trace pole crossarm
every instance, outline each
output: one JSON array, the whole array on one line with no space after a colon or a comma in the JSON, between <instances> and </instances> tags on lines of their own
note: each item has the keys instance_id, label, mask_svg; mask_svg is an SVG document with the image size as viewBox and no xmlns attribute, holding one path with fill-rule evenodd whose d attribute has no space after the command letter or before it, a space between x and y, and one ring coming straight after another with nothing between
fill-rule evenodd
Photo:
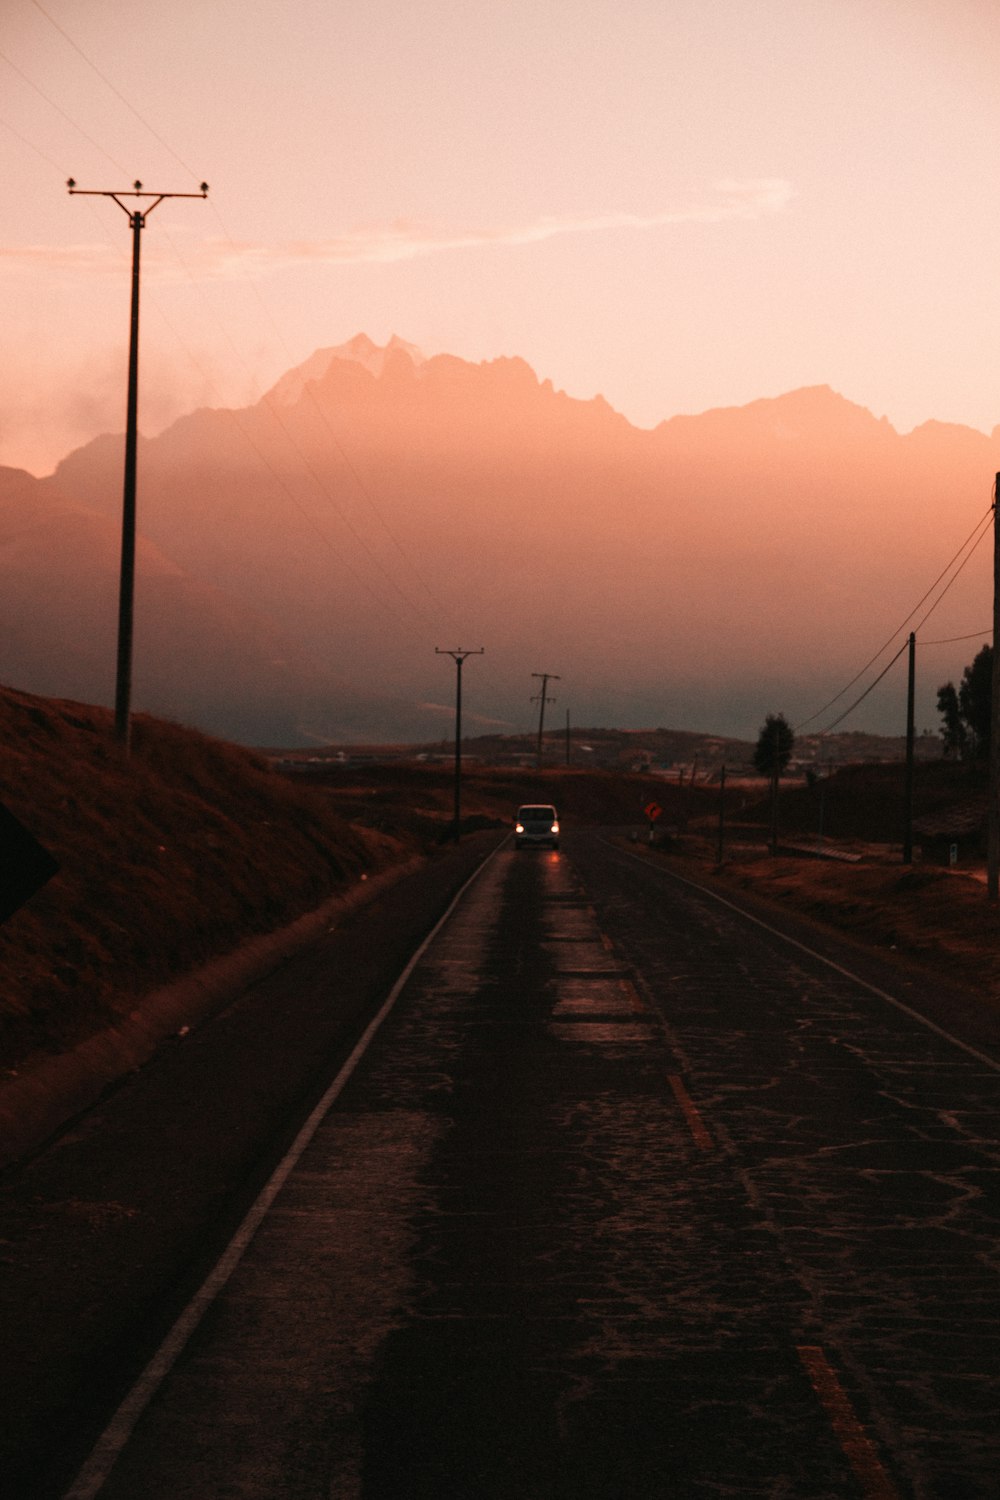
<instances>
[{"instance_id":1,"label":"pole crossarm","mask_svg":"<svg viewBox=\"0 0 1000 1500\"><path fill-rule=\"evenodd\" d=\"M90 190L78 188L74 178L69 178L66 183L70 195L87 196L101 196L113 198L129 214L130 210L120 200L124 197L142 198L146 197L155 199L154 203L144 210L144 214L148 214L160 202L167 198L207 198L210 186L203 182L198 192L155 192L144 189L143 184L137 179L130 190Z\"/></svg>"},{"instance_id":2,"label":"pole crossarm","mask_svg":"<svg viewBox=\"0 0 1000 1500\"><path fill-rule=\"evenodd\" d=\"M435 654L442 654L451 656L458 663L461 659L462 663L470 655L484 654L484 648L479 648L474 650L470 649L457 648L453 650L445 648L435 648Z\"/></svg>"},{"instance_id":3,"label":"pole crossarm","mask_svg":"<svg viewBox=\"0 0 1000 1500\"><path fill-rule=\"evenodd\" d=\"M555 698L549 698L545 696L547 690L547 686L550 681L557 681L561 680L559 674L532 672L531 677L541 679L542 683L542 687L539 694L536 694L531 697L531 702L537 702L543 699L547 702L556 702Z\"/></svg>"}]
</instances>

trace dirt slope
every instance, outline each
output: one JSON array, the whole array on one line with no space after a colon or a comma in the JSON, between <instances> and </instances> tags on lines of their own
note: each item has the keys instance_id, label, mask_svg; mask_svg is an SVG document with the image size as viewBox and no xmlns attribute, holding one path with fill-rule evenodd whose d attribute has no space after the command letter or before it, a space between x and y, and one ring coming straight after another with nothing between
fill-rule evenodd
<instances>
[{"instance_id":1,"label":"dirt slope","mask_svg":"<svg viewBox=\"0 0 1000 1500\"><path fill-rule=\"evenodd\" d=\"M59 862L58 873L0 927L0 1067L9 1072L34 1051L60 1051L132 1010L139 996L259 932L275 929L400 854L399 840L348 826L321 792L291 784L249 752L170 724L137 717L131 759L125 760L114 744L107 710L0 689L0 744L3 754L2 803Z\"/></svg>"}]
</instances>

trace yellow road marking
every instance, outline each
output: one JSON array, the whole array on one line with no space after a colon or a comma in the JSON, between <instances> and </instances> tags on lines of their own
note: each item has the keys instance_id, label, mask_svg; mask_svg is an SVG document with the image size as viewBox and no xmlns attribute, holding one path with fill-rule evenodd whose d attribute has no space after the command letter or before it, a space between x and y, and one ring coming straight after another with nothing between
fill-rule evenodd
<instances>
[{"instance_id":1,"label":"yellow road marking","mask_svg":"<svg viewBox=\"0 0 1000 1500\"><path fill-rule=\"evenodd\" d=\"M693 1137L700 1149L710 1151L714 1149L714 1143L703 1121L699 1112L678 1075L669 1075L668 1081L678 1103L686 1119Z\"/></svg>"},{"instance_id":2,"label":"yellow road marking","mask_svg":"<svg viewBox=\"0 0 1000 1500\"><path fill-rule=\"evenodd\" d=\"M620 982L620 987L627 1000L632 1011L638 1014L644 1014L646 1010L644 1003L630 980L623 978Z\"/></svg>"},{"instance_id":3,"label":"yellow road marking","mask_svg":"<svg viewBox=\"0 0 1000 1500\"><path fill-rule=\"evenodd\" d=\"M628 1002L628 1008L639 1016L645 1016L646 1008L639 996L639 991L630 980L618 980L622 994Z\"/></svg>"},{"instance_id":4,"label":"yellow road marking","mask_svg":"<svg viewBox=\"0 0 1000 1500\"><path fill-rule=\"evenodd\" d=\"M826 1411L838 1441L859 1481L866 1500L899 1500L898 1491L883 1466L872 1443L868 1437L823 1349L818 1346L798 1346L797 1352L815 1390Z\"/></svg>"}]
</instances>

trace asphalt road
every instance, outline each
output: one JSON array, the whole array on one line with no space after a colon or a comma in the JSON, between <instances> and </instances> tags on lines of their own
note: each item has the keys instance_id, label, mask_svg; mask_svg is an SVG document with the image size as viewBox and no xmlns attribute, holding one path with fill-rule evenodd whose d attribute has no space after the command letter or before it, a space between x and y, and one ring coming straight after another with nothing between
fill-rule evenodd
<instances>
[{"instance_id":1,"label":"asphalt road","mask_svg":"<svg viewBox=\"0 0 1000 1500\"><path fill-rule=\"evenodd\" d=\"M45 1491L38 1439L18 1452L20 1492L120 1500L281 1496L369 1500L580 1500L672 1496L955 1499L1000 1496L1000 1333L996 1312L1000 1233L997 1036L963 995L829 943L830 964L631 850L582 831L556 852L499 850L414 967L365 1052L314 1121L267 1214L214 1297L136 1389L131 1379L211 1264L293 1132L246 1148L247 1163L192 1206L176 1173L161 1221L182 1220L188 1255L168 1297L134 1298L139 1330L107 1344L94 1409L61 1426L83 1456L113 1393L133 1402L77 1482ZM129 1179L125 1123L118 1165L104 1156L105 1185L81 1184L78 1202L120 1217L125 1244L163 1188ZM308 1005L294 987L337 993L320 953L289 975L288 1024ZM965 1050L844 972L849 969L967 1038ZM348 1033L326 1047L311 1106L347 1056ZM52 1379L52 1333L32 1375L38 1392ZM247 1063L251 1101L272 1086L267 1068ZM111 1129L107 1119L81 1124L74 1149ZM67 1382L63 1406L79 1402L79 1380ZM228 1041L247 1036L238 1006ZM799 927L799 943L828 945Z\"/></svg>"}]
</instances>

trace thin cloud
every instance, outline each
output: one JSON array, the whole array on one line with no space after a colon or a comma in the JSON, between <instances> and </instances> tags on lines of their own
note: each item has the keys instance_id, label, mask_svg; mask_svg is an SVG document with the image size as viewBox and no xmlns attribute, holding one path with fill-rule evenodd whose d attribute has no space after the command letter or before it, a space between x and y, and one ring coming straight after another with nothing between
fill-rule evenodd
<instances>
[{"instance_id":1,"label":"thin cloud","mask_svg":"<svg viewBox=\"0 0 1000 1500\"><path fill-rule=\"evenodd\" d=\"M717 199L647 215L620 213L575 217L544 217L529 224L460 231L438 230L406 222L355 231L331 239L291 242L267 246L216 241L205 247L204 255L217 257L213 270L216 275L233 271L286 269L304 264L354 264L391 263L473 248L528 245L558 238L621 230L639 231L666 226L754 219L783 210L792 198L792 187L785 179L754 179L750 181L727 180L716 185Z\"/></svg>"},{"instance_id":2,"label":"thin cloud","mask_svg":"<svg viewBox=\"0 0 1000 1500\"><path fill-rule=\"evenodd\" d=\"M90 274L111 272L120 273L122 265L128 265L127 250L121 253L108 246L96 244L78 244L74 245L32 245L20 246L0 245L0 267L15 270L48 270L59 272Z\"/></svg>"},{"instance_id":3,"label":"thin cloud","mask_svg":"<svg viewBox=\"0 0 1000 1500\"><path fill-rule=\"evenodd\" d=\"M185 254L185 273L215 278L283 270L308 265L388 264L475 248L531 245L555 239L618 231L637 232L662 227L753 220L785 210L793 195L791 184L782 178L742 179L717 182L712 199L650 214L615 213L566 217L547 216L527 224L482 229L440 230L403 221L387 226L364 228L327 239L260 244L217 239L204 241ZM122 255L107 245L0 247L0 266L89 273L113 271L120 274ZM176 259L153 239L143 261L159 279L176 277Z\"/></svg>"}]
</instances>

